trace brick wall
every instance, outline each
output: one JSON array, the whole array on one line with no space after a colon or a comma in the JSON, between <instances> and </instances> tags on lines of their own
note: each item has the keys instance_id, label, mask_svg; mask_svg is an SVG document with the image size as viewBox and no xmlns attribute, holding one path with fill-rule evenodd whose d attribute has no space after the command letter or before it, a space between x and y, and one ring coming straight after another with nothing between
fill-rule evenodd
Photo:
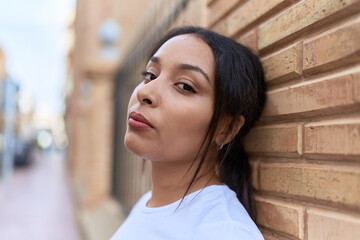
<instances>
[{"instance_id":1,"label":"brick wall","mask_svg":"<svg viewBox=\"0 0 360 240\"><path fill-rule=\"evenodd\" d=\"M250 155L253 172L253 185L256 191L255 198L257 214L256 219L266 240L279 239L360 239L360 10L360 0L355 0L215 0L207 2L206 27L237 40L252 49L261 59L265 70L268 89L268 99L261 120L246 138L245 146Z\"/></svg>"},{"instance_id":2,"label":"brick wall","mask_svg":"<svg viewBox=\"0 0 360 240\"><path fill-rule=\"evenodd\" d=\"M245 147L250 156L257 214L256 220L266 240L303 239L340 239L360 239L360 0L190 0L185 8L171 26L192 25L200 25L232 38L247 46L260 57L265 70L267 87L267 102L262 116L259 122L246 138ZM136 180L143 176L139 172L142 165L140 161L130 162L134 159L127 153L123 153L122 168L129 176L121 175L122 190L127 206L131 206L148 187L148 174L142 181ZM138 28L137 32L141 33L144 29Z\"/></svg>"}]
</instances>

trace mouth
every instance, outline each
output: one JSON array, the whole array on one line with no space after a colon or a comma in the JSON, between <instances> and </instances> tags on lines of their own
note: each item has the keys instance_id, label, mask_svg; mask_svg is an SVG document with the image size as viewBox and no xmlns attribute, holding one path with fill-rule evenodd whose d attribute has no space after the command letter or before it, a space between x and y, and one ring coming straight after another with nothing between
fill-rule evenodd
<instances>
[{"instance_id":1,"label":"mouth","mask_svg":"<svg viewBox=\"0 0 360 240\"><path fill-rule=\"evenodd\" d=\"M141 114L134 111L132 111L131 113L130 111L128 122L129 126L136 129L146 129L153 128L153 127L149 121L142 115Z\"/></svg>"}]
</instances>

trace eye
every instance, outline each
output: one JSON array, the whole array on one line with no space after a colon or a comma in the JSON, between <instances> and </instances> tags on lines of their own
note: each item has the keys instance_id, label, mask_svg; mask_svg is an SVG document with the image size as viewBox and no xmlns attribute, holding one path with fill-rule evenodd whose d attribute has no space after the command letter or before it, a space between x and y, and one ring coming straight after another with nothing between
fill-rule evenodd
<instances>
[{"instance_id":1,"label":"eye","mask_svg":"<svg viewBox=\"0 0 360 240\"><path fill-rule=\"evenodd\" d=\"M141 73L142 76L144 81L148 82L156 79L157 77L156 75L148 71L145 71Z\"/></svg>"},{"instance_id":2,"label":"eye","mask_svg":"<svg viewBox=\"0 0 360 240\"><path fill-rule=\"evenodd\" d=\"M181 88L181 90L188 92L196 93L195 89L190 85L186 83L181 82L179 83L175 84Z\"/></svg>"}]
</instances>

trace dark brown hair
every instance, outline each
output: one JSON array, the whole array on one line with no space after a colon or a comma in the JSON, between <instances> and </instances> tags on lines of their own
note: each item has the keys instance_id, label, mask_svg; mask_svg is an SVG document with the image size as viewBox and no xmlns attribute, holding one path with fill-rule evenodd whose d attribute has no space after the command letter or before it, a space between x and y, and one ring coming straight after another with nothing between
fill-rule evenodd
<instances>
[{"instance_id":1,"label":"dark brown hair","mask_svg":"<svg viewBox=\"0 0 360 240\"><path fill-rule=\"evenodd\" d=\"M182 27L176 28L167 33L154 47L150 53L150 57L154 55L159 48L168 40L178 35L189 34L195 35L205 42L211 49L213 53L215 62L215 95L214 112L207 132L198 155L201 153L201 157L194 175L184 195L185 196L194 182L204 164L205 159L207 159L211 144L213 142L215 134L220 122L225 116L230 118L231 120L226 132L230 134L241 115L246 119L244 124L233 140L220 149L218 155L217 164L220 180L236 192L238 198L248 212L250 216L253 216L253 212L251 178L251 172L249 162L246 154L243 148L243 138L249 131L261 114L265 101L265 86L263 69L258 57L247 48L233 40L211 31L198 27Z\"/></svg>"}]
</instances>

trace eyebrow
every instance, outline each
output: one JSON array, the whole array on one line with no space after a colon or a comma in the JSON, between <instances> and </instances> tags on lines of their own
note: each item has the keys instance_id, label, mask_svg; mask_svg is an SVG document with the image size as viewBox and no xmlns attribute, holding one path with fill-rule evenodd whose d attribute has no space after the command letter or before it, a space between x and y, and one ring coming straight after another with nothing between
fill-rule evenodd
<instances>
[{"instance_id":1,"label":"eyebrow","mask_svg":"<svg viewBox=\"0 0 360 240\"><path fill-rule=\"evenodd\" d=\"M158 57L154 56L153 56L148 60L155 63L159 63L160 61L160 59Z\"/></svg>"},{"instance_id":2,"label":"eyebrow","mask_svg":"<svg viewBox=\"0 0 360 240\"><path fill-rule=\"evenodd\" d=\"M182 64L178 64L177 67L182 70L189 70L199 72L210 84L210 79L209 77L200 67L189 64L188 64L180 63ZM152 56L149 61L156 63L160 63L160 61L159 57L153 56Z\"/></svg>"},{"instance_id":3,"label":"eyebrow","mask_svg":"<svg viewBox=\"0 0 360 240\"><path fill-rule=\"evenodd\" d=\"M195 71L201 73L208 82L210 82L210 80L208 76L200 67L188 64L180 64L179 63L178 68L184 70L188 70Z\"/></svg>"}]
</instances>

